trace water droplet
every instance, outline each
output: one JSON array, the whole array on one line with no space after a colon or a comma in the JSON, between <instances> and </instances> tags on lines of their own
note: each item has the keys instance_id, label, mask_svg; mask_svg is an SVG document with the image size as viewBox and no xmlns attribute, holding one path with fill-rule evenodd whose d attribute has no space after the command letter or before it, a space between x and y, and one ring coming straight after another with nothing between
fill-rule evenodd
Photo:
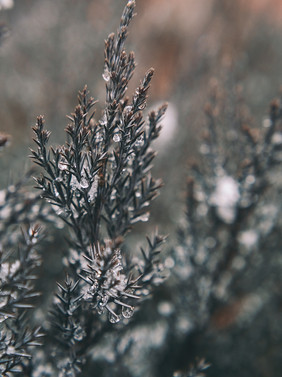
<instances>
[{"instance_id":1,"label":"water droplet","mask_svg":"<svg viewBox=\"0 0 282 377\"><path fill-rule=\"evenodd\" d=\"M108 69L109 68L105 68L104 73L103 72L102 76L105 82L108 82L110 79L110 73Z\"/></svg>"},{"instance_id":2,"label":"water droplet","mask_svg":"<svg viewBox=\"0 0 282 377\"><path fill-rule=\"evenodd\" d=\"M121 318L117 314L109 313L109 321L114 324L119 322Z\"/></svg>"},{"instance_id":3,"label":"water droplet","mask_svg":"<svg viewBox=\"0 0 282 377\"><path fill-rule=\"evenodd\" d=\"M129 162L133 161L135 157L135 153L130 153L127 158L127 159Z\"/></svg>"},{"instance_id":4,"label":"water droplet","mask_svg":"<svg viewBox=\"0 0 282 377\"><path fill-rule=\"evenodd\" d=\"M68 164L66 159L65 158L61 158L61 159L58 164L58 168L62 171L67 170L68 168Z\"/></svg>"},{"instance_id":5,"label":"water droplet","mask_svg":"<svg viewBox=\"0 0 282 377\"><path fill-rule=\"evenodd\" d=\"M81 326L79 326L75 329L74 334L74 336L73 334L75 340L77 341L81 341L85 336L86 335L85 332Z\"/></svg>"},{"instance_id":6,"label":"water droplet","mask_svg":"<svg viewBox=\"0 0 282 377\"><path fill-rule=\"evenodd\" d=\"M127 319L132 317L134 312L134 307L127 307L123 306L122 309L122 313L123 317Z\"/></svg>"},{"instance_id":7,"label":"water droplet","mask_svg":"<svg viewBox=\"0 0 282 377\"><path fill-rule=\"evenodd\" d=\"M81 193L77 188L75 191L75 195L78 199L79 198L81 197Z\"/></svg>"},{"instance_id":8,"label":"water droplet","mask_svg":"<svg viewBox=\"0 0 282 377\"><path fill-rule=\"evenodd\" d=\"M101 297L101 299L99 303L101 306L104 306L108 303L109 297L108 295L103 295L105 296ZM108 248L106 249L104 250L106 251L108 249L110 250L112 249ZM111 254L109 253L109 251L107 255Z\"/></svg>"},{"instance_id":9,"label":"water droplet","mask_svg":"<svg viewBox=\"0 0 282 377\"><path fill-rule=\"evenodd\" d=\"M116 142L120 142L121 141L121 137L120 133L115 133L113 136L113 141Z\"/></svg>"},{"instance_id":10,"label":"water droplet","mask_svg":"<svg viewBox=\"0 0 282 377\"><path fill-rule=\"evenodd\" d=\"M105 309L104 307L99 304L98 303L97 310L98 314L101 315L102 315Z\"/></svg>"},{"instance_id":11,"label":"water droplet","mask_svg":"<svg viewBox=\"0 0 282 377\"><path fill-rule=\"evenodd\" d=\"M141 146L143 143L144 139L143 135L140 135L136 140L135 145L137 146Z\"/></svg>"},{"instance_id":12,"label":"water droplet","mask_svg":"<svg viewBox=\"0 0 282 377\"><path fill-rule=\"evenodd\" d=\"M132 106L129 105L124 108L124 112L127 114L132 110Z\"/></svg>"}]
</instances>

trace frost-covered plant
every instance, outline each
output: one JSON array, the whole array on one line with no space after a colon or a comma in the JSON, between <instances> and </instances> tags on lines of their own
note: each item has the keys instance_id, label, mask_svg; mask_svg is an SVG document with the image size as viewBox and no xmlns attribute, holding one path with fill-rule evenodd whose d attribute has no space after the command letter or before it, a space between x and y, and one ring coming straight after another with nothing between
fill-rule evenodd
<instances>
[{"instance_id":1,"label":"frost-covered plant","mask_svg":"<svg viewBox=\"0 0 282 377\"><path fill-rule=\"evenodd\" d=\"M52 205L58 216L68 227L70 235L68 241L69 251L65 261L69 276L63 285L59 284L59 289L52 312L52 327L50 334L58 340L61 346L56 348L54 357L62 361L57 365L61 376L75 375L80 371L81 363L89 348L96 344L101 334L111 329L106 320L106 316L111 323L117 323L123 318L127 320L133 315L134 310L148 294L152 285L162 282L162 267L157 258L160 245L165 239L156 233L152 239L147 238L148 245L147 250L141 249L140 258L134 249L130 255L125 252L124 241L127 234L136 223L149 221L148 205L157 195L162 184L160 180L155 180L150 173L155 152L151 148L151 144L158 136L161 128L159 124L167 106L163 106L157 111L151 111L148 116L148 121L144 121L143 112L146 106L147 94L153 74L153 68L148 71L131 99L126 96L127 87L135 68L135 60L132 52L127 55L124 46L129 23L133 16L135 1L128 1L123 13L117 34L110 34L105 43L105 57L103 78L106 84L106 98L105 109L98 120L93 109L95 104L86 87L79 94L78 99L79 103L70 117L70 124L66 127L67 141L64 145L48 148L49 132L45 130L43 117L39 116L34 130L37 149L32 151L32 158L45 172L36 178L37 188L41 190L42 196Z\"/></svg>"},{"instance_id":2,"label":"frost-covered plant","mask_svg":"<svg viewBox=\"0 0 282 377\"><path fill-rule=\"evenodd\" d=\"M245 326L250 335L257 333L258 328L251 328L250 324L269 303L276 300L274 291L270 287L277 279L276 265L279 272L280 237L279 230L281 225L279 192L280 188L279 171L281 164L282 139L281 126L282 109L280 100L274 100L270 105L269 113L260 127L255 127L241 96L241 89L237 87L227 91L217 82L213 82L209 103L205 106L207 120L200 147L200 155L197 161L190 164L190 175L187 181L186 210L186 218L178 233L178 245L174 247L174 252L176 264L174 268L175 283L171 287L172 291L178 290L179 295L174 297L174 310L170 319L170 334L175 333L177 339L176 344L185 346L195 355L207 357L212 363L211 356L216 360L220 360L220 355L212 353L216 344L227 344L226 338L231 335L225 332L222 339L216 331L228 331L230 327L238 329ZM208 354L200 353L204 343L209 341ZM227 354L223 360L233 357Z\"/></svg>"},{"instance_id":3,"label":"frost-covered plant","mask_svg":"<svg viewBox=\"0 0 282 377\"><path fill-rule=\"evenodd\" d=\"M249 261L251 251L257 248L276 223L279 208L275 208L274 203L276 199L277 190L272 181L277 171L277 165L281 163L281 153L282 135L279 126L281 118L281 106L278 100L273 101L270 106L269 116L264 122L264 127L260 129L251 127L251 119L240 97L240 90L236 88L230 95L229 100L227 94L218 84L214 84L211 95L211 102L206 105L207 127L203 135L203 140L200 149L203 159L201 164L192 163L190 176L187 183L187 211L186 215L187 227L179 231L180 246L176 251L180 259L188 257L189 261L182 270L184 279L193 280L193 288L194 301L198 308L196 316L201 312L200 321L204 320L206 311L213 299L226 300L230 293L228 288L237 275L242 273ZM271 211L268 225L265 224L263 213L267 210Z\"/></svg>"},{"instance_id":4,"label":"frost-covered plant","mask_svg":"<svg viewBox=\"0 0 282 377\"><path fill-rule=\"evenodd\" d=\"M34 226L23 230L21 239L19 240L18 249L11 251L6 244L1 243L0 260L0 363L1 376L10 376L14 373L27 371L30 367L31 353L31 348L41 345L42 334L39 327L35 328L30 328L31 318L32 301L38 294L35 289L34 281L36 277L35 273L41 261L36 249L40 234L40 226Z\"/></svg>"}]
</instances>

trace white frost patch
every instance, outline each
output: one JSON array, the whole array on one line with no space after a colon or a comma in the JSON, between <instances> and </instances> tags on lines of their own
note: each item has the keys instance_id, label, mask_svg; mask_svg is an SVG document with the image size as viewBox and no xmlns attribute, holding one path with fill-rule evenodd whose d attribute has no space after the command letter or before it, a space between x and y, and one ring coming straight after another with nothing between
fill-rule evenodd
<instances>
[{"instance_id":1,"label":"white frost patch","mask_svg":"<svg viewBox=\"0 0 282 377\"><path fill-rule=\"evenodd\" d=\"M223 176L218 178L216 184L215 189L210 199L210 203L216 207L216 212L219 218L227 224L231 224L235 220L237 209L237 205L240 198L239 188L239 184L232 177L228 176Z\"/></svg>"}]
</instances>

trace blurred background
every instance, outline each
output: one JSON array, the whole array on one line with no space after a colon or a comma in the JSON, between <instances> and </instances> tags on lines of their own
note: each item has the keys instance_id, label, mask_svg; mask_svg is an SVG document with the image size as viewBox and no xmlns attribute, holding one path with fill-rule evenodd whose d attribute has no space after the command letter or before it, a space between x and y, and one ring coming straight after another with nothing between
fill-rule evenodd
<instances>
[{"instance_id":1,"label":"blurred background","mask_svg":"<svg viewBox=\"0 0 282 377\"><path fill-rule=\"evenodd\" d=\"M128 92L130 96L149 67L155 67L155 75L150 93L148 109L157 107L164 102L169 102L168 112L163 122L163 133L154 146L158 153L154 166L154 176L162 178L165 184L161 196L154 202L151 220L147 228L143 226L140 231L145 232L157 224L162 234L170 234L173 241L176 227L185 211L184 200L189 158L197 156L199 139L204 121L203 109L208 97L208 86L217 78L241 85L254 122L260 125L266 116L270 100L278 95L282 81L282 2L278 0L137 0L136 16L131 25L127 45L127 51L134 50L138 65ZM98 112L104 107L105 89L102 76L104 41L110 32L116 31L125 0L2 0L0 22L8 31L0 49L0 130L11 135L10 147L0 157L0 189L17 179L29 163L27 157L32 141L31 127L35 124L36 116L40 114L45 116L47 128L52 131L51 143L60 144L64 142L64 129L67 124L66 115L72 112L77 102L77 92L87 84L92 96L99 101L97 106ZM218 344L217 355L214 359L226 376L236 375L236 367L233 374L226 373L231 359L236 354L243 361L243 353L248 351L249 343L240 350L229 347L232 356L222 364L220 358L226 342L224 336ZM275 360L281 355L281 338L277 337ZM273 370L265 366L264 376L273 376L274 370L278 370L279 362ZM204 352L209 353L209 339L205 338ZM240 331L233 336L242 336ZM270 321L271 315L267 312L267 317Z\"/></svg>"},{"instance_id":2,"label":"blurred background","mask_svg":"<svg viewBox=\"0 0 282 377\"><path fill-rule=\"evenodd\" d=\"M207 88L213 77L223 76L231 72L235 81L242 84L245 96L254 116L260 121L267 110L267 103L278 92L282 77L281 66L282 51L279 47L282 39L282 3L278 0L239 0L235 1L223 0L138 0L136 10L138 15L132 22L128 39L127 48L135 51L138 65L129 92L129 96L145 73L151 66L155 68L155 77L150 91L149 106L154 107L165 101L170 103L162 135L156 146L159 156L155 163L158 174L165 182L164 195L173 193L175 200L162 200L162 206L158 210L158 223L161 217L166 232L170 230L171 221L178 218L181 202L181 192L184 188L184 177L188 158L194 155L197 149L195 141L199 136L204 104L207 96ZM64 142L64 129L67 123L65 115L72 112L76 103L76 94L86 83L93 97L99 100L98 109L103 107L105 95L104 82L102 78L104 41L108 34L117 29L121 12L126 2L122 0L59 0L2 0L3 4L0 14L0 23L8 28L9 33L0 50L0 129L12 135L11 147L0 160L0 168L8 174L1 174L2 180L19 173L25 164L32 136L31 127L40 113L46 117L46 125L52 132L52 142Z\"/></svg>"}]
</instances>

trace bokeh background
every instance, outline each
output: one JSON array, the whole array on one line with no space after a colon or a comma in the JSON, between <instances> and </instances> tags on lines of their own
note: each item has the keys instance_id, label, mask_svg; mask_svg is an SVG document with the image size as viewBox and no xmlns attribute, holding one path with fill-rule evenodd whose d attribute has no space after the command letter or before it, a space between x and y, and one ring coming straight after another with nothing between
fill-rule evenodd
<instances>
[{"instance_id":1,"label":"bokeh background","mask_svg":"<svg viewBox=\"0 0 282 377\"><path fill-rule=\"evenodd\" d=\"M131 25L126 49L135 51L137 68L128 92L130 96L149 67L155 67L155 77L151 88L148 109L153 108L164 102L169 102L168 112L163 122L163 133L154 146L158 153L153 174L162 178L165 184L161 195L154 204L150 224L139 228L141 233L157 225L162 233L171 234L169 242L173 243L176 228L184 212L184 196L189 158L197 156L199 139L204 121L203 109L207 99L209 85L217 78L241 85L243 94L255 122L260 125L265 118L270 100L278 95L282 81L282 1L276 0L137 0L136 16ZM11 135L11 144L0 157L0 188L6 187L7 183L15 181L29 165L27 157L32 141L31 127L35 124L36 116L40 114L45 116L47 128L52 131L52 143L59 144L64 142L64 129L67 123L66 115L72 112L76 104L77 92L87 84L92 96L98 100L97 113L103 108L105 95L104 81L102 77L104 41L109 33L116 30L126 0L14 0L12 8L0 10L0 23L8 28L8 33L0 48L0 130ZM243 352L248 352L249 343L239 351L234 345L233 356L221 363L220 357L225 344L222 337L215 360L224 376L236 375L236 367L233 374L228 374L230 359L235 355L244 360ZM274 349L276 365L273 369L266 366L269 359L265 358L263 376L273 376L279 368L278 355L282 353L281 337L278 337ZM204 351L209 354L209 340L205 339ZM268 311L261 321L271 320L271 315ZM266 333L260 336L268 337L268 327L263 324ZM242 363L248 372L248 361ZM240 331L234 335L238 338L242 335Z\"/></svg>"},{"instance_id":2,"label":"bokeh background","mask_svg":"<svg viewBox=\"0 0 282 377\"><path fill-rule=\"evenodd\" d=\"M176 200L163 201L159 215L167 226L178 216L187 159L197 151L196 142L199 136L199 126L202 121L203 107L207 97L207 88L213 77L220 77L231 71L235 81L242 84L245 96L254 116L260 121L267 110L267 103L277 94L282 78L281 65L282 51L279 47L281 43L282 2L278 0L238 0L234 1L222 0L137 0L137 14L130 28L127 47L135 52L138 65L129 91L130 95L147 69L153 66L155 70L155 77L151 88L149 105L153 107L165 101L169 103L169 109L164 124L164 131L156 147L159 153L156 166L165 182L164 195L172 189ZM15 0L12 9L1 9L0 22L9 28L9 33L0 50L0 84L0 110L1 130L12 134L11 147L0 160L1 169L16 175L23 169L32 137L31 126L35 123L36 115L45 115L47 127L53 132L52 141L59 143L64 142L64 128L67 123L65 115L72 112L76 103L76 93L87 83L93 97L99 99L98 109L103 107L105 95L104 82L102 78L104 41L109 33L116 30L125 1L119 0Z\"/></svg>"}]
</instances>

